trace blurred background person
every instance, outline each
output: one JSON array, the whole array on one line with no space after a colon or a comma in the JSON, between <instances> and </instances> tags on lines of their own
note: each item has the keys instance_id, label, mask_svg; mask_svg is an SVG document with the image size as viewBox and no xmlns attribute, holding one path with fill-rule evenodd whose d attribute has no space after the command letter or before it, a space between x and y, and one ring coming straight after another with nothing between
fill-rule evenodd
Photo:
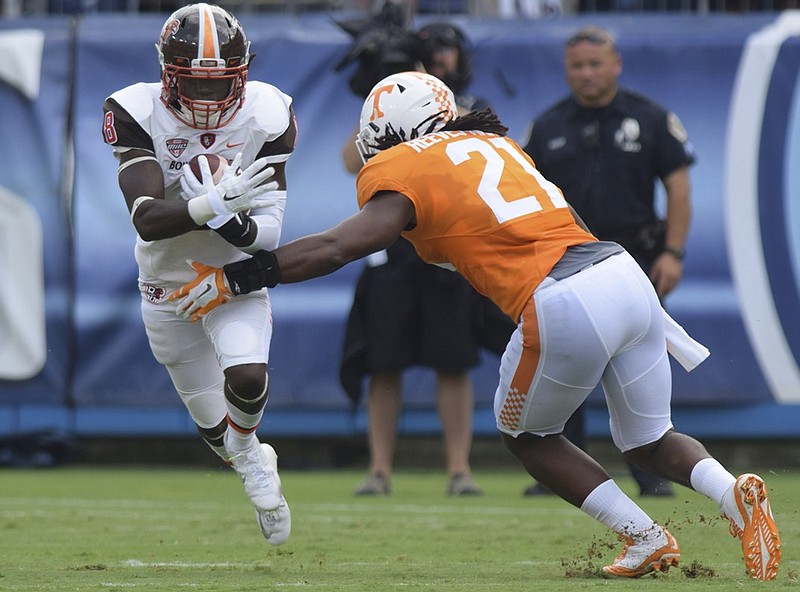
<instances>
[{"instance_id":1,"label":"blurred background person","mask_svg":"<svg viewBox=\"0 0 800 592\"><path fill-rule=\"evenodd\" d=\"M422 262L409 242L401 237L392 247L369 257L358 281L348 321L341 366L342 384L352 401L359 403L363 378L369 376L367 399L370 461L368 478L355 490L356 495L386 495L391 493L391 477L397 445L397 426L402 407L404 370L417 366L435 370L437 406L442 427L449 495L477 495L483 492L470 473L474 396L469 370L479 364L481 345L500 355L515 324L492 303L475 292L459 274ZM461 113L488 108L487 101L467 94L472 72L470 43L463 31L449 23L431 23L412 33L398 6L388 2L376 18L357 31L351 55L361 64L351 80L351 90L364 98L374 84L389 73L410 70L425 70L441 78L454 90ZM356 175L363 163L354 143L355 131L342 148L344 168Z\"/></svg>"},{"instance_id":2,"label":"blurred background person","mask_svg":"<svg viewBox=\"0 0 800 592\"><path fill-rule=\"evenodd\" d=\"M464 114L472 110L479 111L491 107L486 99L472 95L468 91L472 78L472 44L464 32L454 25L446 22L434 22L421 27L416 34L421 43L421 60L424 71L444 81L455 94L459 113Z\"/></svg>"},{"instance_id":3,"label":"blurred background person","mask_svg":"<svg viewBox=\"0 0 800 592\"><path fill-rule=\"evenodd\" d=\"M571 94L548 109L532 122L524 149L533 159L542 174L561 188L566 197L598 239L618 242L629 252L651 279L662 302L682 278L684 252L691 216L689 167L695 162L694 151L686 132L677 116L648 98L619 86L618 79L622 71L622 60L611 33L599 27L589 26L579 30L568 39L565 46L565 73ZM628 464L642 496L671 496L674 492L670 483L642 471ZM567 423L563 434L582 449L586 447L584 409L582 405ZM661 182L666 193L666 219L661 219L656 210L656 183ZM549 490L538 483L525 489L525 495L550 494Z\"/></svg>"}]
</instances>

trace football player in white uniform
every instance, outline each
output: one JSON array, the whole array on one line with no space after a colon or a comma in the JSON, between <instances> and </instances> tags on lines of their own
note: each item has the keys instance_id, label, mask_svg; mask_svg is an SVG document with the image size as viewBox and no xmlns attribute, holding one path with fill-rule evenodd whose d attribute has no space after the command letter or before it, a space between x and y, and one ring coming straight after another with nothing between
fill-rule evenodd
<instances>
[{"instance_id":1,"label":"football player in white uniform","mask_svg":"<svg viewBox=\"0 0 800 592\"><path fill-rule=\"evenodd\" d=\"M133 84L112 94L104 103L103 135L118 160L118 181L138 235L135 248L145 327L154 357L167 368L175 387L206 443L237 471L254 506L264 536L271 544L282 544L289 536L291 519L277 471L277 455L271 446L259 442L255 434L268 398L267 364L272 330L270 303L266 289L237 298L201 319L193 310L180 309L167 298L171 291L197 276L189 261L201 261L219 266L248 257L261 249L274 249L279 241L286 197L285 163L294 149L297 132L291 98L272 85L247 79L250 45L237 18L218 6L202 3L181 7L166 20L156 44L161 68L161 82ZM214 153L232 162L216 185L205 160L200 158L202 179L198 180L187 165L194 156ZM228 298L221 291L210 290L205 299Z\"/></svg>"}]
</instances>

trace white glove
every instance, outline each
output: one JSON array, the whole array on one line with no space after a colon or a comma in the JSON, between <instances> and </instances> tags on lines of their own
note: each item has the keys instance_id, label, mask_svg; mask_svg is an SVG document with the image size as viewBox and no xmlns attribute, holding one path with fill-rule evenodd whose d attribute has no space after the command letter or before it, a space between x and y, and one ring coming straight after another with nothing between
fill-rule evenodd
<instances>
[{"instance_id":1,"label":"white glove","mask_svg":"<svg viewBox=\"0 0 800 592\"><path fill-rule=\"evenodd\" d=\"M201 175L201 180L198 180L189 166L183 166L183 174L180 180L182 191L181 195L184 200L189 200L207 193L215 188L214 180L206 157L203 157L198 159Z\"/></svg>"},{"instance_id":2,"label":"white glove","mask_svg":"<svg viewBox=\"0 0 800 592\"><path fill-rule=\"evenodd\" d=\"M180 180L182 190L181 195L184 200L190 200L208 193L214 189L215 185L208 161L204 156L198 160L201 176L199 181L189 166L185 166L183 170L183 174ZM218 229L232 219L234 214L218 215L205 223L209 228Z\"/></svg>"},{"instance_id":3,"label":"white glove","mask_svg":"<svg viewBox=\"0 0 800 592\"><path fill-rule=\"evenodd\" d=\"M223 270L194 261L187 261L198 275L195 279L185 284L169 295L169 301L177 301L176 314L181 317L195 322L212 310L230 299L233 295L228 286Z\"/></svg>"},{"instance_id":4,"label":"white glove","mask_svg":"<svg viewBox=\"0 0 800 592\"><path fill-rule=\"evenodd\" d=\"M238 153L231 165L225 171L219 183L204 194L189 200L188 205L189 214L198 225L204 224L216 216L226 216L238 212L268 205L270 201L264 197L279 187L277 181L261 184L274 175L274 167L265 168L268 159L262 158L257 160L243 171L239 169L243 153ZM200 167L209 166L201 158ZM205 170L202 175L205 179Z\"/></svg>"}]
</instances>

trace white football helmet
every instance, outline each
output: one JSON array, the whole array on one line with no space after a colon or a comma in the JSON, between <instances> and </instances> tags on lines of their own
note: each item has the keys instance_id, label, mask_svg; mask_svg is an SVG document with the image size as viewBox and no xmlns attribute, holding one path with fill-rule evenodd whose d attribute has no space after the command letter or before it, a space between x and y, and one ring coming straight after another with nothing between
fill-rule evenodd
<instances>
[{"instance_id":1,"label":"white football helmet","mask_svg":"<svg viewBox=\"0 0 800 592\"><path fill-rule=\"evenodd\" d=\"M359 132L355 141L363 162L380 151L400 143L441 130L444 125L457 117L456 103L453 92L439 79L428 74L414 71L392 74L375 85L367 97L361 111Z\"/></svg>"}]
</instances>

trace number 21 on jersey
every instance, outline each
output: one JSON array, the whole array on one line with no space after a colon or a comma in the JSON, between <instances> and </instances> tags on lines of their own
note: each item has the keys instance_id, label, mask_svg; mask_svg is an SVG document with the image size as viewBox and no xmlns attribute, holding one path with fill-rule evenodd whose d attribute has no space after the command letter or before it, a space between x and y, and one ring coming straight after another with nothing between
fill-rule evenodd
<instances>
[{"instance_id":1,"label":"number 21 on jersey","mask_svg":"<svg viewBox=\"0 0 800 592\"><path fill-rule=\"evenodd\" d=\"M455 165L459 165L469 160L478 153L486 161L477 190L478 196L487 204L500 224L507 221L543 210L550 204L552 208L567 208L568 205L561 192L555 185L546 179L525 158L518 147L505 137L480 138L473 137L455 141L447 145L446 154ZM508 201L499 190L507 166L522 169L515 172L520 178L526 180L520 183L520 190L533 192L525 196Z\"/></svg>"}]
</instances>

